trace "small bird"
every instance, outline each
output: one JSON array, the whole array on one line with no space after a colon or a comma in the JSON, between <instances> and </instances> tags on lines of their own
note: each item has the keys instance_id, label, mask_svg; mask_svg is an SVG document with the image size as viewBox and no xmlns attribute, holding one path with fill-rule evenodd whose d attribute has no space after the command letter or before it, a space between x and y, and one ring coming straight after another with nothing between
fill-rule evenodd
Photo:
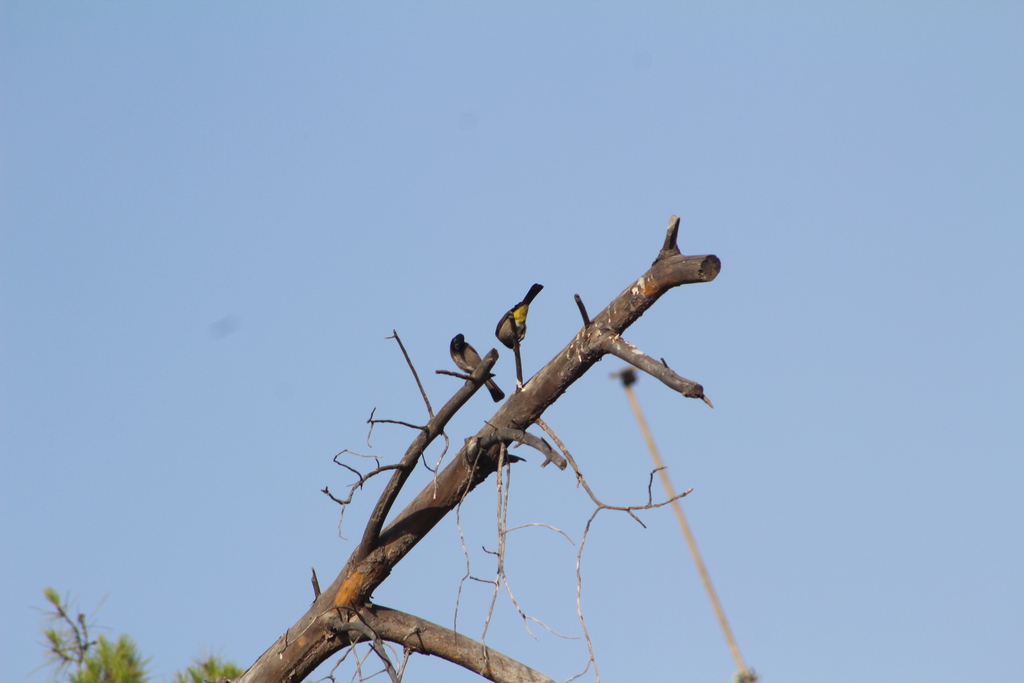
<instances>
[{"instance_id":1,"label":"small bird","mask_svg":"<svg viewBox=\"0 0 1024 683\"><path fill-rule=\"evenodd\" d=\"M514 318L518 340L522 342L526 332L526 322L529 306L538 293L543 289L543 285L533 284L524 299L502 316L495 330L496 337L508 348L514 348L512 319Z\"/></svg>"},{"instance_id":2,"label":"small bird","mask_svg":"<svg viewBox=\"0 0 1024 683\"><path fill-rule=\"evenodd\" d=\"M472 374L481 362L481 358L475 349L465 341L464 335L459 333L450 342L450 355L457 366L466 373ZM500 402L505 396L504 392L496 384L493 379L487 379L485 384L494 402Z\"/></svg>"}]
</instances>

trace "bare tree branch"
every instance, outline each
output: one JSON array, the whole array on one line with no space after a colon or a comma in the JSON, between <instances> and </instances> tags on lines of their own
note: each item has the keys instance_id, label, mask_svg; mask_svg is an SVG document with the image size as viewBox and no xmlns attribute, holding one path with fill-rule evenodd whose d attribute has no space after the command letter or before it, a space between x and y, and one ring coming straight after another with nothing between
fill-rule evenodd
<instances>
[{"instance_id":1,"label":"bare tree branch","mask_svg":"<svg viewBox=\"0 0 1024 683\"><path fill-rule=\"evenodd\" d=\"M670 388L688 397L699 398L713 408L711 401L704 395L703 388L700 384L684 378L669 369L665 363L656 361L617 335L603 335L599 342L602 348L608 353L614 355L658 379Z\"/></svg>"},{"instance_id":2,"label":"bare tree branch","mask_svg":"<svg viewBox=\"0 0 1024 683\"><path fill-rule=\"evenodd\" d=\"M590 326L591 321L585 306L579 294L575 294L574 299L577 305L582 318L584 327Z\"/></svg>"},{"instance_id":3,"label":"bare tree branch","mask_svg":"<svg viewBox=\"0 0 1024 683\"><path fill-rule=\"evenodd\" d=\"M339 498L330 492L329 487L325 487L320 491L342 507L339 523L339 536L341 536L341 528L347 507L352 501L357 490L361 489L366 482L373 477L384 472L400 468L398 464L380 466L379 458L355 453L346 449L334 456L333 461L338 465L357 475L358 479L355 483L349 485L349 494L345 499ZM338 460L338 457L346 453L350 453L359 457L372 458L377 462L378 467L365 475L347 464Z\"/></svg>"},{"instance_id":4,"label":"bare tree branch","mask_svg":"<svg viewBox=\"0 0 1024 683\"><path fill-rule=\"evenodd\" d=\"M473 459L468 458L465 445L431 484L418 493L385 529L382 525L411 470L427 445L440 434L447 422L481 384L495 361L488 355L473 374L474 381L464 386L416 437L374 509L361 542L337 577L321 594L307 612L238 679L243 683L298 683L328 657L352 641L336 628L342 610L361 610L373 592L407 553L469 492L497 470L497 444ZM489 439L492 432L503 429L525 430L580 377L609 352L602 343L604 337L620 335L670 289L685 284L712 281L718 274L722 265L715 255L681 256L675 243L679 220L673 217L663 246L652 266L574 336L571 342L505 402L475 437L479 440Z\"/></svg>"},{"instance_id":5,"label":"bare tree branch","mask_svg":"<svg viewBox=\"0 0 1024 683\"><path fill-rule=\"evenodd\" d=\"M363 557L376 547L384 521L398 495L419 458L434 439L442 433L445 425L481 386L497 359L497 354L493 349L483 359L464 386L456 393L428 423L407 450L394 474L382 494L370 517L361 542L354 555Z\"/></svg>"},{"instance_id":6,"label":"bare tree branch","mask_svg":"<svg viewBox=\"0 0 1024 683\"><path fill-rule=\"evenodd\" d=\"M548 463L552 463L562 471L568 466L566 460L551 448L549 444L541 438L519 429L497 429L480 439L476 439L474 443L467 444L467 455L475 458L476 448L487 449L497 443L505 443L518 442L536 449L544 455L545 461L540 467L545 467Z\"/></svg>"},{"instance_id":7,"label":"bare tree branch","mask_svg":"<svg viewBox=\"0 0 1024 683\"><path fill-rule=\"evenodd\" d=\"M434 416L429 399L406 349L399 336L396 330L393 330L393 334L391 338L395 339L399 346L413 375L427 408L428 414L431 418Z\"/></svg>"},{"instance_id":8,"label":"bare tree branch","mask_svg":"<svg viewBox=\"0 0 1024 683\"><path fill-rule=\"evenodd\" d=\"M497 683L554 683L553 680L491 648L449 629L412 615L378 605L369 605L359 610L359 617L368 628L382 639L397 643L417 653L433 655L454 663Z\"/></svg>"}]
</instances>

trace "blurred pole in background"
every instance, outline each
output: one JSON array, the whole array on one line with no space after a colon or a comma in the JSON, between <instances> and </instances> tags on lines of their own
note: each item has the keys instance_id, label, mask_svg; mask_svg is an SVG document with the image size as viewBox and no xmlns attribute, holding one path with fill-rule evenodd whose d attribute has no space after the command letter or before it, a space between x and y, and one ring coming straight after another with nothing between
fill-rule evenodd
<instances>
[{"instance_id":1,"label":"blurred pole in background","mask_svg":"<svg viewBox=\"0 0 1024 683\"><path fill-rule=\"evenodd\" d=\"M653 437L647 424L632 386L637 380L636 371L627 367L611 376L621 380L624 388L667 494L672 501L672 507L710 599L738 669L733 679L738 683L752 683L759 678L754 671L746 666L713 586L708 572L697 547L694 537L686 520L679 500L672 485L666 468L654 442Z\"/></svg>"}]
</instances>

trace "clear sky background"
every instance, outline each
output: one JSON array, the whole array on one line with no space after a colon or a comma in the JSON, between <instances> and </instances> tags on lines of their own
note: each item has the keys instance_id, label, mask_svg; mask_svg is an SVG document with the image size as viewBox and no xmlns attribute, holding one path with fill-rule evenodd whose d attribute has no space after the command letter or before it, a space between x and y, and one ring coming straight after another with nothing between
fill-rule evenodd
<instances>
[{"instance_id":1,"label":"clear sky background","mask_svg":"<svg viewBox=\"0 0 1024 683\"><path fill-rule=\"evenodd\" d=\"M159 682L205 651L248 665L308 608L311 565L326 584L344 564L379 485L348 513L339 539L339 508L318 491L352 481L331 459L344 448L397 459L413 434L380 426L366 445L368 415L421 423L426 411L390 331L400 332L436 407L461 383L433 372L449 368L448 339L460 331L482 352L492 347L496 319L536 281L546 286L532 309L523 362L531 375L579 330L574 292L596 313L646 269L659 250L670 215L681 216L681 251L721 257L718 280L671 291L625 337L707 389L714 411L644 376L636 388L676 486L695 489L684 505L746 660L769 682L1024 681L1018 656L1024 639L1024 400L1024 6L1020 3L567 3L473 4L4 2L0 7L2 514L0 606L2 680L43 682L40 618L45 586L71 593L102 627L134 637ZM735 668L669 508L644 514L647 530L622 515L601 513L585 546L583 604L604 680L728 681ZM545 414L607 503L643 503L651 463L609 359L598 365ZM507 570L522 607L561 633L576 637L575 547L554 532L532 527L511 536ZM451 626L464 560L454 519L445 519L375 594L376 601ZM540 468L534 452L512 472L510 523L551 523L577 541L592 507L569 473ZM587 662L584 641L529 634L502 596L487 643L562 681ZM461 513L475 577L493 576L494 478L474 492ZM477 582L464 587L458 628L479 638L490 590ZM448 429L454 444L476 431L495 408L482 391ZM448 663L415 658L407 681L479 680ZM503 347L496 378L510 392L514 365Z\"/></svg>"}]
</instances>

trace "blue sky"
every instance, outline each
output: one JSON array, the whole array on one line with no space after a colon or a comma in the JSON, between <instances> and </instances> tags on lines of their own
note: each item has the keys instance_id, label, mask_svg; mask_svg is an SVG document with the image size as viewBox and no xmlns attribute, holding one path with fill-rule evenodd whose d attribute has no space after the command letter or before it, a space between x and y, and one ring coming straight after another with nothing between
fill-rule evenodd
<instances>
[{"instance_id":1,"label":"blue sky","mask_svg":"<svg viewBox=\"0 0 1024 683\"><path fill-rule=\"evenodd\" d=\"M532 309L524 362L529 376L562 348L580 326L573 293L595 313L644 271L658 252L670 214L680 215L683 253L717 253L724 265L717 281L671 291L625 337L705 387L714 411L644 377L636 390L677 487L694 489L684 506L746 660L768 681L1007 680L1022 639L1024 555L1024 419L1024 274L1024 6L1018 3L487 3L0 3L0 12L0 376L3 680L43 681L40 614L45 586L72 593L103 627L135 637L159 681L205 651L248 665L307 609L311 565L329 582L354 546L338 536L338 508L318 491L351 481L330 459L344 448L398 458L412 435L380 426L366 445L368 415L420 422L425 410L390 332L400 332L436 407L459 385L432 371L451 368L447 341L459 331L483 353L497 318L536 281L546 286ZM729 680L734 666L669 509L644 514L647 530L625 517L602 512L585 546L583 604L604 680ZM597 366L545 414L607 503L643 502L650 461L609 358ZM532 526L509 539L508 571L520 605L559 632L575 636L575 548L556 533ZM464 561L454 520L444 520L375 594L376 601L450 626ZM530 455L512 473L510 524L545 522L578 540L592 506L571 479ZM562 681L586 664L584 643L526 631L502 598L487 643ZM493 574L494 479L477 490L461 512L475 577ZM465 587L458 627L479 638L490 592L485 585ZM494 408L482 392L450 426L454 443L476 431ZM414 658L408 680L478 680L450 665ZM342 534L355 539L373 495L347 514ZM496 379L510 391L513 360L503 353Z\"/></svg>"}]
</instances>

